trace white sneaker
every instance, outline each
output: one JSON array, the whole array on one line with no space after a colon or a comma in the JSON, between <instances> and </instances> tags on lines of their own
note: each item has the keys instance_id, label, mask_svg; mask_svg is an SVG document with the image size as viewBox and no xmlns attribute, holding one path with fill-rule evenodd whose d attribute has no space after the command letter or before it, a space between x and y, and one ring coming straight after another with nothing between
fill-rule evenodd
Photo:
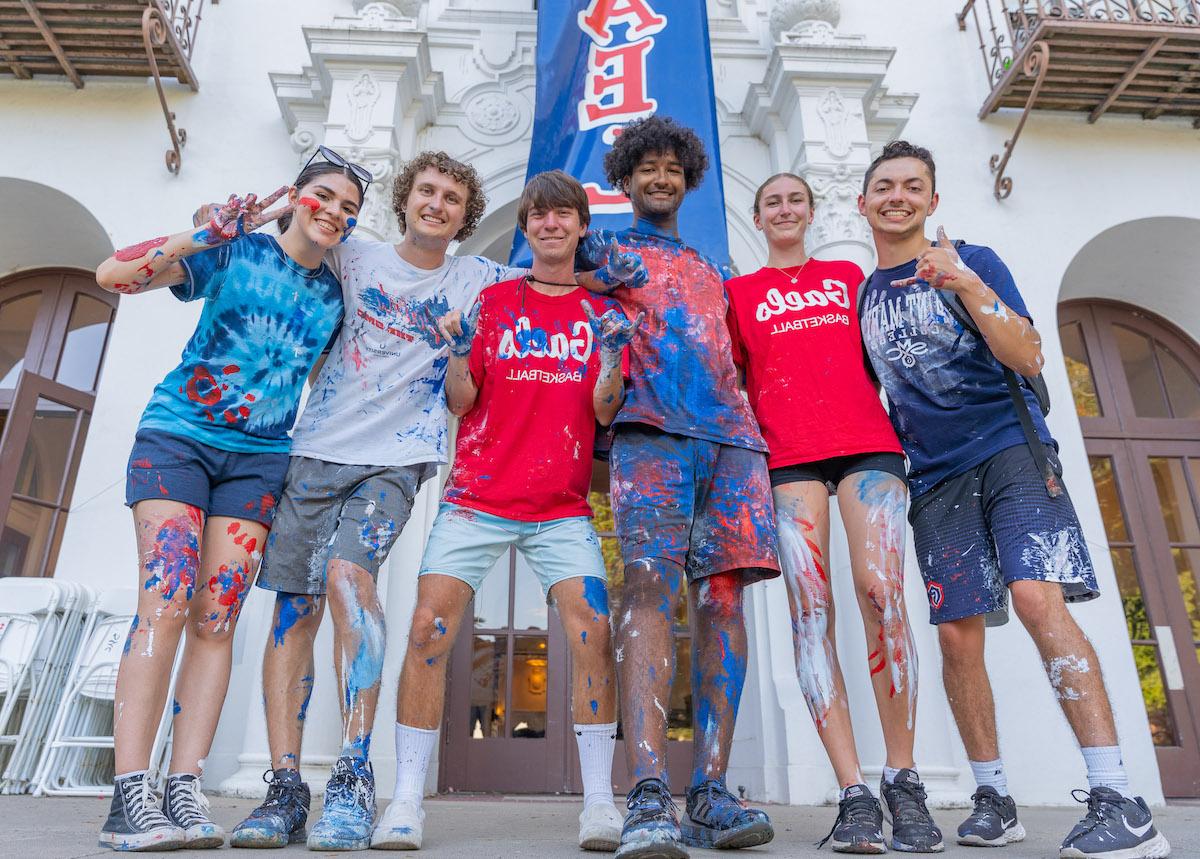
<instances>
[{"instance_id":1,"label":"white sneaker","mask_svg":"<svg viewBox=\"0 0 1200 859\"><path fill-rule=\"evenodd\" d=\"M580 815L579 846L586 850L614 852L620 844L624 818L616 808L612 800L608 800L594 803L586 807Z\"/></svg>"},{"instance_id":2,"label":"white sneaker","mask_svg":"<svg viewBox=\"0 0 1200 859\"><path fill-rule=\"evenodd\" d=\"M371 849L394 850L416 850L421 848L422 842L424 814L420 802L409 800L393 800L381 816L372 834L370 844Z\"/></svg>"}]
</instances>

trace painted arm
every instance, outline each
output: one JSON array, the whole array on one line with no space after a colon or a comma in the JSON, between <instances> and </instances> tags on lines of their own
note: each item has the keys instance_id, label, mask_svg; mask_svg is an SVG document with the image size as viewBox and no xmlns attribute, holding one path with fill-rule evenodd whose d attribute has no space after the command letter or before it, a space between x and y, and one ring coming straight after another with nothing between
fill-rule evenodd
<instances>
[{"instance_id":1,"label":"painted arm","mask_svg":"<svg viewBox=\"0 0 1200 859\"><path fill-rule=\"evenodd\" d=\"M956 293L979 328L980 332L996 359L1020 375L1033 376L1040 373L1044 364L1040 336L1029 319L1016 313L973 271L965 265L943 228L938 227L938 243L925 251L918 259L916 272L913 277L892 282L893 286L901 287L910 285L921 279L936 289L947 289Z\"/></svg>"},{"instance_id":2,"label":"painted arm","mask_svg":"<svg viewBox=\"0 0 1200 859\"><path fill-rule=\"evenodd\" d=\"M579 284L593 293L607 295L619 287L640 288L648 282L648 274L638 253L621 251L614 236L606 244L604 233L591 231L583 239L576 254L577 270L576 274Z\"/></svg>"},{"instance_id":3,"label":"painted arm","mask_svg":"<svg viewBox=\"0 0 1200 859\"><path fill-rule=\"evenodd\" d=\"M469 361L477 326L482 302L476 302L465 317L456 309L438 320L439 331L448 344L450 353L446 376L446 395L448 409L455 415L461 417L469 412L476 402L478 389L470 370Z\"/></svg>"},{"instance_id":4,"label":"painted arm","mask_svg":"<svg viewBox=\"0 0 1200 859\"><path fill-rule=\"evenodd\" d=\"M602 426L609 426L622 406L624 399L624 382L621 370L621 359L623 351L631 341L637 329L644 319L644 310L631 322L615 309L611 309L598 318L590 302L584 299L581 303L590 326L600 343L600 370L593 392L593 403L596 419Z\"/></svg>"},{"instance_id":5,"label":"painted arm","mask_svg":"<svg viewBox=\"0 0 1200 859\"><path fill-rule=\"evenodd\" d=\"M231 196L226 204L216 209L204 227L144 241L118 251L99 266L96 275L98 285L110 292L134 294L161 287L183 283L187 276L180 260L248 233L276 219L292 209L288 204L270 212L264 210L290 190L286 185L260 201L252 194L245 198Z\"/></svg>"}]
</instances>

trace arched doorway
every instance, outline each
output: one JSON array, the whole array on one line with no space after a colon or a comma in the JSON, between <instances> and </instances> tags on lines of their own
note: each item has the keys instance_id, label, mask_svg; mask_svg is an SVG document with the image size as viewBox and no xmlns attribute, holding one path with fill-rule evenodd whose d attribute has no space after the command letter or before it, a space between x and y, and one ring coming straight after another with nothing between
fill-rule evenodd
<instances>
[{"instance_id":1,"label":"arched doorway","mask_svg":"<svg viewBox=\"0 0 1200 859\"><path fill-rule=\"evenodd\" d=\"M1166 796L1200 796L1200 555L1200 347L1162 318L1131 305L1105 300L1068 301L1059 307L1059 334L1111 553Z\"/></svg>"},{"instance_id":2,"label":"arched doorway","mask_svg":"<svg viewBox=\"0 0 1200 859\"><path fill-rule=\"evenodd\" d=\"M52 575L70 504L75 477L94 404L95 392L118 298L99 289L91 272L65 269L43 269L0 280L0 576L43 576Z\"/></svg>"}]
</instances>

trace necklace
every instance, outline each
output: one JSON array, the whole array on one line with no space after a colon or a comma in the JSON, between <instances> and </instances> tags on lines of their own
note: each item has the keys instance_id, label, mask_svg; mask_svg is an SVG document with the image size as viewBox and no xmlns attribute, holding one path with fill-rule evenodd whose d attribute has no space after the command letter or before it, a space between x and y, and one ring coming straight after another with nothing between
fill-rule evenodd
<instances>
[{"instance_id":1,"label":"necklace","mask_svg":"<svg viewBox=\"0 0 1200 859\"><path fill-rule=\"evenodd\" d=\"M531 274L527 274L525 278L527 281L540 283L547 285L561 287L575 287L579 284L574 282L570 283L563 283L546 281L535 277Z\"/></svg>"},{"instance_id":2,"label":"necklace","mask_svg":"<svg viewBox=\"0 0 1200 859\"><path fill-rule=\"evenodd\" d=\"M782 267L770 266L775 270L785 277L789 278L791 284L796 284L800 275L812 258L808 258L797 269L794 275L789 275L786 269Z\"/></svg>"}]
</instances>

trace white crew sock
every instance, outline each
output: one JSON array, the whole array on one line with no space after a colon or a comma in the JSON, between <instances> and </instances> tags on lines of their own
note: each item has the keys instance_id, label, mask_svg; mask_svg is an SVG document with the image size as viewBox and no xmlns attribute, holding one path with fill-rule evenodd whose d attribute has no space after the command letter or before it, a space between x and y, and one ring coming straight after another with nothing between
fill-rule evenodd
<instances>
[{"instance_id":1,"label":"white crew sock","mask_svg":"<svg viewBox=\"0 0 1200 859\"><path fill-rule=\"evenodd\" d=\"M900 768L895 768L884 765L882 772L883 780L889 784L893 784L900 772Z\"/></svg>"},{"instance_id":2,"label":"white crew sock","mask_svg":"<svg viewBox=\"0 0 1200 859\"><path fill-rule=\"evenodd\" d=\"M1006 773L1001 760L998 758L991 761L968 761L978 787L990 786L1001 796L1008 796Z\"/></svg>"},{"instance_id":3,"label":"white crew sock","mask_svg":"<svg viewBox=\"0 0 1200 859\"><path fill-rule=\"evenodd\" d=\"M574 724L580 762L582 780L584 791L584 809L597 802L613 802L612 781L612 767L615 748L615 738L617 722L603 724Z\"/></svg>"},{"instance_id":4,"label":"white crew sock","mask_svg":"<svg viewBox=\"0 0 1200 859\"><path fill-rule=\"evenodd\" d=\"M1107 746L1103 747L1082 747L1081 751L1087 768L1087 776L1090 790L1101 786L1111 788L1127 798L1133 798L1130 788L1128 776L1123 764L1119 746Z\"/></svg>"},{"instance_id":5,"label":"white crew sock","mask_svg":"<svg viewBox=\"0 0 1200 859\"><path fill-rule=\"evenodd\" d=\"M420 805L423 797L430 757L438 735L438 729L422 729L397 723L395 727L396 743L396 775L392 801L403 800L411 801Z\"/></svg>"}]
</instances>

